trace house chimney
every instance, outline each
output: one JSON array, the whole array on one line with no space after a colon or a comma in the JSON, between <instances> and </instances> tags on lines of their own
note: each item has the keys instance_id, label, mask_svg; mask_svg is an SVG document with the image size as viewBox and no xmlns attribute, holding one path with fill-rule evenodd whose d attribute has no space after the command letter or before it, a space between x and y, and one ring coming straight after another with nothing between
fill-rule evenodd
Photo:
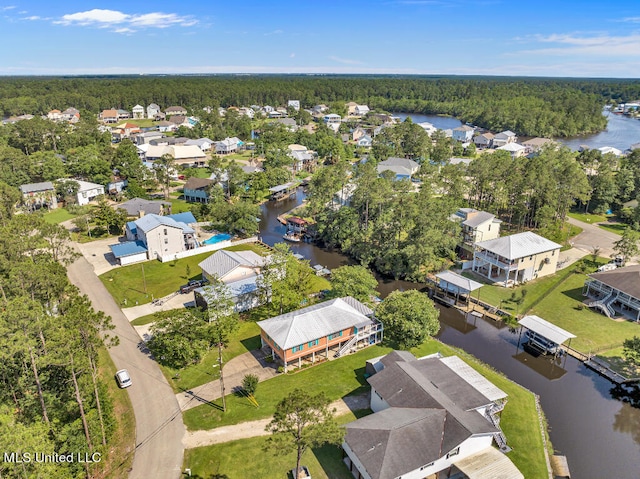
<instances>
[{"instance_id":1,"label":"house chimney","mask_svg":"<svg viewBox=\"0 0 640 479\"><path fill-rule=\"evenodd\" d=\"M479 212L480 211L475 210L467 212L466 216L466 220L468 220L476 216Z\"/></svg>"},{"instance_id":2,"label":"house chimney","mask_svg":"<svg viewBox=\"0 0 640 479\"><path fill-rule=\"evenodd\" d=\"M139 213L139 218L141 218L145 215L145 211L143 210L139 210L138 215Z\"/></svg>"}]
</instances>

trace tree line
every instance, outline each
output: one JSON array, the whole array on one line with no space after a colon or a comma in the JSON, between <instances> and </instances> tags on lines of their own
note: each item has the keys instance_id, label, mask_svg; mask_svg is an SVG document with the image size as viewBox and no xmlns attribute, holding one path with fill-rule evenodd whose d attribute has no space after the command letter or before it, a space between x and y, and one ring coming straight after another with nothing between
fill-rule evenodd
<instances>
[{"instance_id":1,"label":"tree line","mask_svg":"<svg viewBox=\"0 0 640 479\"><path fill-rule=\"evenodd\" d=\"M323 77L254 75L250 76L215 76L81 77L7 77L0 80L0 112L5 116L29 113L42 115L55 108L62 109L71 106L93 115L107 108L131 109L136 104L148 105L153 102L163 107L181 105L200 115L203 107L264 105L283 106L290 99L298 99L306 109L320 103L337 104L352 101L368 104L376 109L414 113L447 114L492 130L510 129L520 135L535 136L569 136L602 130L607 124L601 113L604 103L640 98L640 86L635 82L619 80L587 79L574 80L570 79L423 76L327 76Z\"/></svg>"},{"instance_id":2,"label":"tree line","mask_svg":"<svg viewBox=\"0 0 640 479\"><path fill-rule=\"evenodd\" d=\"M112 400L100 375L99 351L104 347L100 332L107 332L111 327L110 318L93 310L89 300L67 281L65 266L75 257L67 245L68 232L59 226L45 223L36 215L19 215L14 217L4 217L0 226L0 447L4 452L29 453L32 459L30 463L6 462L0 463L0 475L7 478L30 477L64 478L73 477L90 477L96 468L79 462L36 464L32 454L100 453L106 459L116 424Z\"/></svg>"}]
</instances>

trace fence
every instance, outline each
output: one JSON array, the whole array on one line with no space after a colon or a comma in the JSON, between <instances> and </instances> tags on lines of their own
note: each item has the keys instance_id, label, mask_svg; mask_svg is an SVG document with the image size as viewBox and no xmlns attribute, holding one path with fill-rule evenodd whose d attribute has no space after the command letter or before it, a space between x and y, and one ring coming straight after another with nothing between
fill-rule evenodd
<instances>
[{"instance_id":1,"label":"fence","mask_svg":"<svg viewBox=\"0 0 640 479\"><path fill-rule=\"evenodd\" d=\"M212 244L173 254L164 256L159 256L158 258L162 263L184 258L204 253L215 251L232 246L249 243L256 243L259 239L255 236L247 238L233 241L231 240L225 240L218 243Z\"/></svg>"}]
</instances>

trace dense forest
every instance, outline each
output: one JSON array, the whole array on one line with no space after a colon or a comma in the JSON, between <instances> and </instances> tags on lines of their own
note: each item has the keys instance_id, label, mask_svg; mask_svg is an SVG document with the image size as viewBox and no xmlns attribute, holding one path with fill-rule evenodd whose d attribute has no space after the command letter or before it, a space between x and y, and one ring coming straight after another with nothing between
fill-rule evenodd
<instances>
[{"instance_id":1,"label":"dense forest","mask_svg":"<svg viewBox=\"0 0 640 479\"><path fill-rule=\"evenodd\" d=\"M298 99L305 109L321 103L329 104L355 101L379 110L432 114L446 114L491 130L510 129L522 136L560 137L599 131L605 128L606 122L601 113L605 103L640 99L640 82L621 80L478 77L390 76L259 76L195 76L85 77L7 77L0 79L0 112L5 116L24 114L45 114L52 109L72 107L96 114L103 109L116 108L130 109L137 104L147 105L153 102L164 108L173 105L181 105L199 113L203 107L264 105L283 106L290 99Z\"/></svg>"}]
</instances>

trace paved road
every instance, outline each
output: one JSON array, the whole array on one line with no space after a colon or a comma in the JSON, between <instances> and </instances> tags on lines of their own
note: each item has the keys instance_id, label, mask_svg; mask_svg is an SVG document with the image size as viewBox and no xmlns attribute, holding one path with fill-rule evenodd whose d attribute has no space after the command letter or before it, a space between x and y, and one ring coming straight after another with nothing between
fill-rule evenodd
<instances>
[{"instance_id":1,"label":"paved road","mask_svg":"<svg viewBox=\"0 0 640 479\"><path fill-rule=\"evenodd\" d=\"M174 393L161 372L156 362L140 349L141 342L140 338L95 274L93 268L85 258L81 257L67 269L70 281L89 297L95 309L104 312L113 319L114 331L121 340L118 346L110 348L109 352L117 368L127 368L132 378L132 385L128 390L135 414L136 422L136 447L132 470L129 475L129 479L177 479L181 474L184 448L182 442L185 430L180 409Z\"/></svg>"},{"instance_id":2,"label":"paved road","mask_svg":"<svg viewBox=\"0 0 640 479\"><path fill-rule=\"evenodd\" d=\"M600 251L599 256L606 257L610 257L616 253L613 250L613 243L620 239L620 235L604 230L593 224L583 222L569 217L568 222L583 229L583 232L572 239L573 247L580 249L588 253L592 253L594 247L599 247Z\"/></svg>"}]
</instances>

